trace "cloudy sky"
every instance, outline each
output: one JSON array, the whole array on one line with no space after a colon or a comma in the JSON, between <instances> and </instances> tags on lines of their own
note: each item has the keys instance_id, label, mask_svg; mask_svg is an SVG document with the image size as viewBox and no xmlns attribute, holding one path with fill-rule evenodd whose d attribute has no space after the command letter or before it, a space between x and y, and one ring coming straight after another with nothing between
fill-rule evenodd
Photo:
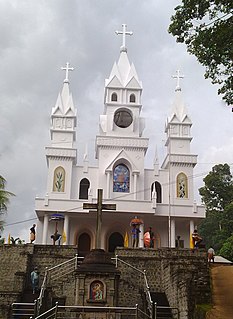
<instances>
[{"instance_id":1,"label":"cloudy sky","mask_svg":"<svg viewBox=\"0 0 233 319\"><path fill-rule=\"evenodd\" d=\"M165 153L164 141L165 137L164 128L165 121L171 109L176 83L172 76L179 68L185 77L181 84L185 102L193 122L192 133L193 137L192 152L198 155L198 164L195 169L195 188L202 186L202 179L214 164L225 163L232 164L233 144L233 117L230 108L226 106L216 92L218 88L203 78L204 68L197 62L195 57L188 54L184 45L176 43L175 39L167 31L170 19L178 0L23 0L0 0L0 64L1 68L0 83L0 173L7 181L7 189L16 195L11 201L6 219L6 225L2 236L19 236L27 241L30 227L36 217L34 210L34 197L45 195L46 189L47 171L44 147L50 144L49 131L51 110L55 103L65 75L61 68L68 60L75 69L70 76L70 85L78 115L77 143L79 160L82 160L86 142L88 142L90 163L95 163L94 154L95 135L98 131L99 116L103 111L104 79L109 76L114 61L118 59L122 38L115 34L115 30L121 30L122 23L126 23L129 30L135 33L127 39L128 57L134 63L139 77L143 84L143 109L142 114L146 119L146 129L143 135L150 138L150 147L147 154L146 166L151 168L156 144L161 164Z\"/></svg>"}]
</instances>

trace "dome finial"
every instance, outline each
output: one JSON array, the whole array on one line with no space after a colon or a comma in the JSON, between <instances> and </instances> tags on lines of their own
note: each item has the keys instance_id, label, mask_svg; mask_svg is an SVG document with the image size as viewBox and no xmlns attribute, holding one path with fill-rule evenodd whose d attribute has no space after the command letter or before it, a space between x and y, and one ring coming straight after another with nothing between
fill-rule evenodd
<instances>
[{"instance_id":1,"label":"dome finial","mask_svg":"<svg viewBox=\"0 0 233 319\"><path fill-rule=\"evenodd\" d=\"M122 24L123 30L124 31L116 31L114 32L118 35L120 34L124 35L122 37L122 45L120 49L120 52L127 52L126 43L126 35L131 35L129 36L133 35L133 32L131 31L126 31L127 24L126 26L126 24Z\"/></svg>"}]
</instances>

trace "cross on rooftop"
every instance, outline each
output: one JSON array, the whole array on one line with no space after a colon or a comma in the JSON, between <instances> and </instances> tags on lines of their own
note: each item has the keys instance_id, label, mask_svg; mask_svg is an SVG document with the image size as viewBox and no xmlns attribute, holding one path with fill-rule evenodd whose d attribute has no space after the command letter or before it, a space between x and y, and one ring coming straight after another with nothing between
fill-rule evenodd
<instances>
[{"instance_id":1,"label":"cross on rooftop","mask_svg":"<svg viewBox=\"0 0 233 319\"><path fill-rule=\"evenodd\" d=\"M125 52L127 51L126 46L126 35L131 35L129 36L133 35L133 32L131 31L126 31L127 24L126 26L126 24L122 24L123 31L115 31L115 32L117 35L122 34L122 42L121 51L125 51Z\"/></svg>"},{"instance_id":2,"label":"cross on rooftop","mask_svg":"<svg viewBox=\"0 0 233 319\"><path fill-rule=\"evenodd\" d=\"M173 75L172 78L176 78L177 80L177 85L175 91L181 91L180 84L180 79L184 78L184 76L180 74L180 70L177 70L176 73L176 75Z\"/></svg>"},{"instance_id":3,"label":"cross on rooftop","mask_svg":"<svg viewBox=\"0 0 233 319\"><path fill-rule=\"evenodd\" d=\"M75 69L73 67L69 67L69 62L67 62L65 67L61 67L61 70L65 70L66 72L65 76L64 83L69 83L68 74L69 71L73 71Z\"/></svg>"}]
</instances>

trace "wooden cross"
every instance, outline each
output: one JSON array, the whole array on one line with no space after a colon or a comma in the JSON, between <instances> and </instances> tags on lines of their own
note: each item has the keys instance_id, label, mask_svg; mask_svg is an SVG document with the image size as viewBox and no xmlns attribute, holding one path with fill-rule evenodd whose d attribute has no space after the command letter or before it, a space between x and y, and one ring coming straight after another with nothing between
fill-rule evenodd
<instances>
[{"instance_id":1,"label":"wooden cross","mask_svg":"<svg viewBox=\"0 0 233 319\"><path fill-rule=\"evenodd\" d=\"M129 36L133 35L133 32L131 31L126 31L127 24L126 26L126 24L122 24L123 30L124 31L115 31L115 32L117 35L121 34L123 35L122 40L122 45L121 49L122 51L126 51L126 35L131 35Z\"/></svg>"},{"instance_id":2,"label":"wooden cross","mask_svg":"<svg viewBox=\"0 0 233 319\"><path fill-rule=\"evenodd\" d=\"M172 76L172 78L176 78L177 80L177 82L176 91L181 90L180 85L180 79L184 78L184 76L180 74L180 70L177 70L176 72L177 74Z\"/></svg>"},{"instance_id":3,"label":"wooden cross","mask_svg":"<svg viewBox=\"0 0 233 319\"><path fill-rule=\"evenodd\" d=\"M101 235L102 217L102 211L103 209L108 210L116 210L116 204L104 204L102 203L103 195L103 189L98 189L98 193L97 202L96 204L90 203L83 203L83 209L96 209L97 211L96 233L96 249L100 249L101 247Z\"/></svg>"},{"instance_id":4,"label":"wooden cross","mask_svg":"<svg viewBox=\"0 0 233 319\"><path fill-rule=\"evenodd\" d=\"M75 69L73 67L69 67L69 62L67 62L65 67L61 67L61 70L65 70L66 71L64 83L69 83L68 74L69 71L73 71Z\"/></svg>"}]
</instances>

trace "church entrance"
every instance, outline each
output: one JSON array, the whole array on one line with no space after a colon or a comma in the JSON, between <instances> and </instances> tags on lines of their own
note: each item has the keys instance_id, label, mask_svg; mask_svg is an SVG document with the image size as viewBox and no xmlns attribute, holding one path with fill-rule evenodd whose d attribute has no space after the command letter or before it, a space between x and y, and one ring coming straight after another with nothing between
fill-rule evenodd
<instances>
[{"instance_id":1,"label":"church entrance","mask_svg":"<svg viewBox=\"0 0 233 319\"><path fill-rule=\"evenodd\" d=\"M114 252L116 247L124 247L124 240L123 236L119 233L117 232L115 232L111 234L108 241L108 251L110 252Z\"/></svg>"},{"instance_id":2,"label":"church entrance","mask_svg":"<svg viewBox=\"0 0 233 319\"><path fill-rule=\"evenodd\" d=\"M91 244L91 240L90 236L86 233L83 233L79 236L78 241L78 249L79 253L81 256L85 256L90 250Z\"/></svg>"}]
</instances>

